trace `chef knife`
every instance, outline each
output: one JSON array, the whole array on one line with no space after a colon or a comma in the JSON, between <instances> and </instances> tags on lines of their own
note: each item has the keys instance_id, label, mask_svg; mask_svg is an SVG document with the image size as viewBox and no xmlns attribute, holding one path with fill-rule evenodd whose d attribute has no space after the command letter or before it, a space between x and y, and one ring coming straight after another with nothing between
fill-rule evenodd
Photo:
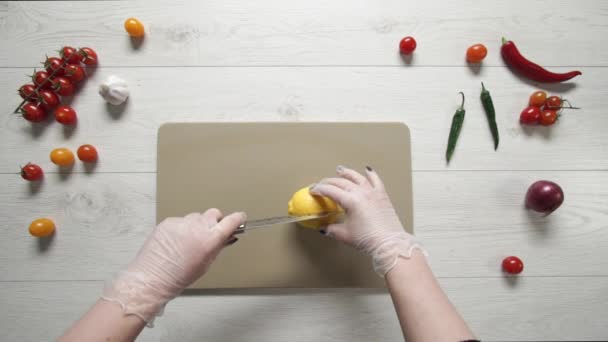
<instances>
[{"instance_id":1,"label":"chef knife","mask_svg":"<svg viewBox=\"0 0 608 342\"><path fill-rule=\"evenodd\" d=\"M310 220L315 219L323 218L328 216L333 213L323 213L318 215L296 216L287 216L267 218L255 220L248 221L238 227L234 234L239 234L243 233L248 230L271 226L271 225L291 223Z\"/></svg>"}]
</instances>

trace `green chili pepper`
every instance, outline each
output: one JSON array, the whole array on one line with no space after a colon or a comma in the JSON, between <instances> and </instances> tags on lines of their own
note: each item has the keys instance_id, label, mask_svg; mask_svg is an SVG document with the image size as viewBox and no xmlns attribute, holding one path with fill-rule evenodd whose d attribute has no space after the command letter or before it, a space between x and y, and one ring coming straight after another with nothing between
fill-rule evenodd
<instances>
[{"instance_id":1,"label":"green chili pepper","mask_svg":"<svg viewBox=\"0 0 608 342\"><path fill-rule=\"evenodd\" d=\"M495 150L497 149L499 142L499 135L495 115L495 111L490 93L485 88L485 87L482 81L482 90L480 98L487 116L488 121L492 135L494 143Z\"/></svg>"},{"instance_id":2,"label":"green chili pepper","mask_svg":"<svg viewBox=\"0 0 608 342\"><path fill-rule=\"evenodd\" d=\"M464 103L465 99L463 92L459 92L462 96L462 102L460 108L456 110L456 111L453 117L449 136L447 149L446 154L446 159L449 164L449 162L453 153L461 130L465 115Z\"/></svg>"}]
</instances>

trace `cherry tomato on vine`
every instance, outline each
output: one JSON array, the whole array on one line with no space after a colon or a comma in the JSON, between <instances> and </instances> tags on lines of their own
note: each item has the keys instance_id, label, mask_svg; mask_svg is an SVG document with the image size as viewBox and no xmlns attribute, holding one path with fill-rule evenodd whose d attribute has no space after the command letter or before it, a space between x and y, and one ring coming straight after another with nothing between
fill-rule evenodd
<instances>
[{"instance_id":1,"label":"cherry tomato on vine","mask_svg":"<svg viewBox=\"0 0 608 342\"><path fill-rule=\"evenodd\" d=\"M85 77L85 73L84 69L81 65L77 64L68 64L65 68L65 70L64 77L71 81L72 83L76 83L84 79Z\"/></svg>"},{"instance_id":2,"label":"cherry tomato on vine","mask_svg":"<svg viewBox=\"0 0 608 342\"><path fill-rule=\"evenodd\" d=\"M510 256L503 259L502 264L502 269L506 272L510 274L518 274L522 272L524 267L523 262L518 257L514 256Z\"/></svg>"},{"instance_id":3,"label":"cherry tomato on vine","mask_svg":"<svg viewBox=\"0 0 608 342\"><path fill-rule=\"evenodd\" d=\"M487 53L487 48L482 44L476 44L469 47L466 52L466 56L467 62L472 63L479 63L486 57Z\"/></svg>"},{"instance_id":4,"label":"cherry tomato on vine","mask_svg":"<svg viewBox=\"0 0 608 342\"><path fill-rule=\"evenodd\" d=\"M80 57L77 51L77 50L72 47L68 46L64 46L59 52L62 59L68 63L73 64L78 64L80 61Z\"/></svg>"},{"instance_id":5,"label":"cherry tomato on vine","mask_svg":"<svg viewBox=\"0 0 608 342\"><path fill-rule=\"evenodd\" d=\"M46 82L49 78L49 74L45 71L36 71L32 77L32 80L35 86L39 86L42 84L41 88L46 89L50 88L50 82Z\"/></svg>"},{"instance_id":6,"label":"cherry tomato on vine","mask_svg":"<svg viewBox=\"0 0 608 342\"><path fill-rule=\"evenodd\" d=\"M41 167L37 165L32 163L29 163L24 166L21 169L20 173L22 178L29 181L37 181L43 178L43 171Z\"/></svg>"},{"instance_id":7,"label":"cherry tomato on vine","mask_svg":"<svg viewBox=\"0 0 608 342\"><path fill-rule=\"evenodd\" d=\"M547 93L544 91L534 91L536 92L532 93L529 99L529 105L532 106L542 108L545 104L545 102L547 98Z\"/></svg>"},{"instance_id":8,"label":"cherry tomato on vine","mask_svg":"<svg viewBox=\"0 0 608 342\"><path fill-rule=\"evenodd\" d=\"M143 36L145 32L144 27L144 26L138 19L134 18L129 18L125 21L124 26L125 29L131 37L139 37Z\"/></svg>"},{"instance_id":9,"label":"cherry tomato on vine","mask_svg":"<svg viewBox=\"0 0 608 342\"><path fill-rule=\"evenodd\" d=\"M407 36L400 41L399 48L401 54L408 55L412 53L413 53L417 46L417 42L416 41L413 37L409 36Z\"/></svg>"},{"instance_id":10,"label":"cherry tomato on vine","mask_svg":"<svg viewBox=\"0 0 608 342\"><path fill-rule=\"evenodd\" d=\"M545 102L545 106L550 109L557 109L561 108L562 104L562 100L560 97L556 96L551 96L547 98Z\"/></svg>"},{"instance_id":11,"label":"cherry tomato on vine","mask_svg":"<svg viewBox=\"0 0 608 342\"><path fill-rule=\"evenodd\" d=\"M46 112L37 104L30 102L23 104L20 110L25 120L32 122L40 122L45 120L47 116Z\"/></svg>"},{"instance_id":12,"label":"cherry tomato on vine","mask_svg":"<svg viewBox=\"0 0 608 342\"><path fill-rule=\"evenodd\" d=\"M47 57L46 61L44 62L44 66L49 75L53 74L54 72L54 77L57 76L62 76L64 72L63 67L63 60L57 57Z\"/></svg>"},{"instance_id":13,"label":"cherry tomato on vine","mask_svg":"<svg viewBox=\"0 0 608 342\"><path fill-rule=\"evenodd\" d=\"M74 155L72 151L66 148L57 148L53 150L52 150L50 154L50 158L53 163L59 166L69 166L73 164L75 160Z\"/></svg>"},{"instance_id":14,"label":"cherry tomato on vine","mask_svg":"<svg viewBox=\"0 0 608 342\"><path fill-rule=\"evenodd\" d=\"M57 107L55 111L55 117L56 121L64 125L71 125L75 124L77 120L77 116L75 110L69 106L65 105L60 105L62 106Z\"/></svg>"},{"instance_id":15,"label":"cherry tomato on vine","mask_svg":"<svg viewBox=\"0 0 608 342\"><path fill-rule=\"evenodd\" d=\"M98 62L98 58L96 52L92 49L87 47L83 47L78 50L79 57L81 62L86 65L96 65Z\"/></svg>"},{"instance_id":16,"label":"cherry tomato on vine","mask_svg":"<svg viewBox=\"0 0 608 342\"><path fill-rule=\"evenodd\" d=\"M77 155L80 160L84 162L94 162L98 159L98 155L97 151L95 147L89 144L85 144L85 145L80 146L77 151Z\"/></svg>"},{"instance_id":17,"label":"cherry tomato on vine","mask_svg":"<svg viewBox=\"0 0 608 342\"><path fill-rule=\"evenodd\" d=\"M49 90L45 89L38 91L38 99L43 109L48 110L52 109L59 105L59 97L53 92Z\"/></svg>"},{"instance_id":18,"label":"cherry tomato on vine","mask_svg":"<svg viewBox=\"0 0 608 342\"><path fill-rule=\"evenodd\" d=\"M25 84L20 87L18 91L21 98L25 99L29 96L35 92L35 86L32 84Z\"/></svg>"},{"instance_id":19,"label":"cherry tomato on vine","mask_svg":"<svg viewBox=\"0 0 608 342\"><path fill-rule=\"evenodd\" d=\"M72 95L74 91L74 87L73 85L67 78L63 77L57 77L52 80L51 81L52 85L51 89L61 96L70 96Z\"/></svg>"},{"instance_id":20,"label":"cherry tomato on vine","mask_svg":"<svg viewBox=\"0 0 608 342\"><path fill-rule=\"evenodd\" d=\"M536 107L528 106L530 107L527 107L521 112L520 117L520 123L530 125L537 124L540 122L541 112L540 108Z\"/></svg>"},{"instance_id":21,"label":"cherry tomato on vine","mask_svg":"<svg viewBox=\"0 0 608 342\"><path fill-rule=\"evenodd\" d=\"M545 126L549 126L554 124L556 121L558 117L557 110L547 109L541 112L540 123Z\"/></svg>"},{"instance_id":22,"label":"cherry tomato on vine","mask_svg":"<svg viewBox=\"0 0 608 342\"><path fill-rule=\"evenodd\" d=\"M30 234L36 237L45 237L53 234L56 228L54 222L47 218L42 218L32 221L28 229Z\"/></svg>"}]
</instances>

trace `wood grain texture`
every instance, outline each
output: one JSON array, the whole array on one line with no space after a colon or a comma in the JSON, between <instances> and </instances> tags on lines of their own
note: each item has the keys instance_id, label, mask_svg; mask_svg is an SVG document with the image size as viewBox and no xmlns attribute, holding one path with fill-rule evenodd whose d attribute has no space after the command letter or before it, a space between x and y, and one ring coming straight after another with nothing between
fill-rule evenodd
<instances>
[{"instance_id":1,"label":"wood grain texture","mask_svg":"<svg viewBox=\"0 0 608 342\"><path fill-rule=\"evenodd\" d=\"M401 334L389 296L379 291L338 289L334 290L292 290L271 289L259 291L243 290L219 293L211 291L188 292L168 304L163 317L157 319L155 329L145 329L138 341L218 341L358 341L400 341ZM529 278L523 277L512 283L502 278L480 279L476 278L440 279L442 285L478 337L485 341L558 341L607 340L608 328L603 319L608 302L608 277L578 278L565 277L555 278ZM101 292L102 282L15 282L3 283L0 292L3 309L0 313L0 327L6 341L47 341L59 335L93 303Z\"/></svg>"},{"instance_id":2,"label":"wood grain texture","mask_svg":"<svg viewBox=\"0 0 608 342\"><path fill-rule=\"evenodd\" d=\"M414 231L431 254L430 258L435 274L444 277L499 277L501 258L514 254L522 257L526 266L525 276L608 276L608 249L604 248L608 240L608 172L502 172L414 172ZM0 217L5 217L0 242L0 280L103 280L125 267L135 254L155 223L155 174L73 174L61 180L59 174L48 175L38 195L31 196L27 185L17 180L18 175L0 175L0 181L7 186L0 196ZM523 200L527 186L541 177L561 184L566 195L564 206L547 218L535 217L523 209ZM45 251L26 231L31 220L41 216L51 216L57 223L57 234Z\"/></svg>"},{"instance_id":3,"label":"wood grain texture","mask_svg":"<svg viewBox=\"0 0 608 342\"><path fill-rule=\"evenodd\" d=\"M536 86L524 83L503 68L485 68L476 76L467 68L342 68L320 67L288 68L99 68L70 103L78 111L79 121L75 130L66 130L55 122L32 129L32 125L16 115L5 115L0 118L0 144L6 152L0 162L0 172L17 172L17 166L28 161L36 161L53 170L47 156L52 148L63 145L76 149L81 143L92 143L100 149L101 158L97 172L155 172L157 128L163 123L181 121L405 121L412 133L413 170L446 170L444 155L452 115L461 102L457 91L463 90L467 96L467 112L462 133L449 169L458 170L608 170L608 130L597 127L608 127L605 100L608 96L608 68L583 69L586 79L572 89L565 85L554 85L553 89L584 109L566 112L553 127L524 127L519 124L519 115ZM108 107L97 93L98 84L110 74L117 74L129 81L132 94L126 105L117 109ZM9 113L20 101L14 92L24 80L22 69L0 69L0 76L8 81L0 84L0 104ZM496 108L501 141L498 152L494 151L486 117L479 99L481 80L491 90Z\"/></svg>"},{"instance_id":4,"label":"wood grain texture","mask_svg":"<svg viewBox=\"0 0 608 342\"><path fill-rule=\"evenodd\" d=\"M435 1L418 2L397 0L379 1L368 0L353 2L348 0L330 1L319 0L292 2L277 0L265 0L246 5L237 0L219 0L199 2L181 1L142 1L114 2L8 2L0 15L0 39L7 48L0 49L0 66L36 66L46 53L51 53L64 44L97 48L104 66L246 65L404 65L398 51L398 42L406 35L414 35L419 44L413 60L413 65L463 65L466 48L475 43L485 43L491 51L484 65L503 65L498 52L503 35L518 42L525 54L547 66L608 66L608 51L604 48L608 34L608 3L600 0L572 1L488 1L472 0L455 2ZM133 45L123 28L124 19L135 15L146 25L146 37L141 45Z\"/></svg>"}]
</instances>

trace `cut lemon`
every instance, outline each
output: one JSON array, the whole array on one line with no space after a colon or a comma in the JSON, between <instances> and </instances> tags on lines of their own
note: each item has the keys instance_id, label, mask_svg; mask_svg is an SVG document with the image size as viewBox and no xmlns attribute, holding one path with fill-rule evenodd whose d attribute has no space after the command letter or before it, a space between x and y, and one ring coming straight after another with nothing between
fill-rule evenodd
<instances>
[{"instance_id":1,"label":"cut lemon","mask_svg":"<svg viewBox=\"0 0 608 342\"><path fill-rule=\"evenodd\" d=\"M317 215L330 212L335 212L340 213L344 211L338 204L328 197L312 195L309 190L309 186L296 191L288 203L288 214L294 216L300 216ZM334 223L339 215L335 214L323 218L298 222L298 224L304 227L314 229L319 229L329 224Z\"/></svg>"}]
</instances>

